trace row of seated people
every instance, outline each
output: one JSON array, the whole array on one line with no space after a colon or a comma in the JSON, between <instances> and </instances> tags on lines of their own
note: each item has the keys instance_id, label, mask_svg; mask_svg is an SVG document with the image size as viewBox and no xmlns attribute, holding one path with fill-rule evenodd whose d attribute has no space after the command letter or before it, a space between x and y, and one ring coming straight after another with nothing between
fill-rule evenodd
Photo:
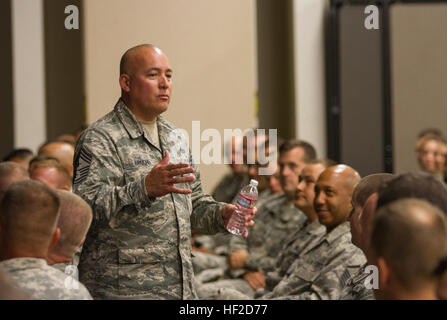
<instances>
[{"instance_id":1,"label":"row of seated people","mask_svg":"<svg viewBox=\"0 0 447 320\"><path fill-rule=\"evenodd\" d=\"M196 236L193 260L199 297L205 299L369 299L376 297L385 299L412 298L426 299L446 298L446 283L445 261L447 244L445 218L447 210L447 190L443 183L433 174L420 172L393 176L385 173L374 174L361 178L355 170L345 165L336 165L330 160L317 160L315 151L308 143L301 141L287 141L279 147L278 163L280 188L278 188L274 176L260 184L260 200L254 226L245 240L238 236L228 235L224 238ZM248 179L239 179L240 185L234 189L236 195L241 186L250 178L264 179L269 177L257 176L252 164L248 169ZM371 269L386 278L379 277L371 286ZM226 193L217 189L213 196Z\"/></svg>"},{"instance_id":2,"label":"row of seated people","mask_svg":"<svg viewBox=\"0 0 447 320\"><path fill-rule=\"evenodd\" d=\"M301 141L285 141L279 149L278 170L274 175L264 176L259 173L262 164L256 163L248 167L248 177L244 165L232 165L242 173L236 181L225 182L233 187L218 188L214 194L235 198L240 188L251 178L258 179L260 192L255 227L250 230L247 240L228 234L205 238L200 236L194 240L198 247L193 258L199 298L206 299L370 299L374 297L372 288L378 287L375 298L445 298L445 251L446 238L445 215L447 211L445 186L433 175L420 173L395 176L382 173L361 178L355 170L345 165L337 165L331 160L317 160L315 149L308 143ZM0 163L0 224L6 232L1 232L0 282L8 274L5 286L20 283L20 289L6 291L11 298L69 299L92 299L85 287L76 280L76 259L92 219L91 209L81 198L67 191L71 189L72 161L64 161L63 154L71 153L68 142L50 141L39 148L38 156L23 166L11 161ZM367 286L369 265L377 267L380 285ZM410 221L401 225L394 221ZM259 144L267 142L259 138Z\"/></svg>"}]
</instances>

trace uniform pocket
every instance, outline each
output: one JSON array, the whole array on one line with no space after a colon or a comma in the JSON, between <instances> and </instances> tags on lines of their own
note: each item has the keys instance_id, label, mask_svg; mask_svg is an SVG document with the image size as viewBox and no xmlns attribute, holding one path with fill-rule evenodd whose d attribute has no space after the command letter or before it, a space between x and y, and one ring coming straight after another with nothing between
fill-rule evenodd
<instances>
[{"instance_id":1,"label":"uniform pocket","mask_svg":"<svg viewBox=\"0 0 447 320\"><path fill-rule=\"evenodd\" d=\"M154 246L149 248L125 249L119 249L118 254L118 279L119 291L121 295L144 294L150 292L155 292L160 290L160 288L166 287L178 281L180 272L178 263L175 259L171 258L168 252L169 249L162 246Z\"/></svg>"}]
</instances>

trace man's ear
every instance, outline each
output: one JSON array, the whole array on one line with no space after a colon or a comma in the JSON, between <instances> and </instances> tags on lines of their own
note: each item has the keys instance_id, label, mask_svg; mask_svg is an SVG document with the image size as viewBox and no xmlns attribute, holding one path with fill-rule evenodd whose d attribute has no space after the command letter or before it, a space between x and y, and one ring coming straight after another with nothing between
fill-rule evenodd
<instances>
[{"instance_id":1,"label":"man's ear","mask_svg":"<svg viewBox=\"0 0 447 320\"><path fill-rule=\"evenodd\" d=\"M82 247L86 239L85 237L84 237L81 242L79 246L80 247Z\"/></svg>"},{"instance_id":2,"label":"man's ear","mask_svg":"<svg viewBox=\"0 0 447 320\"><path fill-rule=\"evenodd\" d=\"M120 85L121 89L125 92L129 92L130 90L130 79L129 75L125 74L121 74L119 80Z\"/></svg>"},{"instance_id":3,"label":"man's ear","mask_svg":"<svg viewBox=\"0 0 447 320\"><path fill-rule=\"evenodd\" d=\"M56 244L60 236L60 229L58 228L56 228L54 232L49 246L48 251L51 251L52 249Z\"/></svg>"},{"instance_id":4,"label":"man's ear","mask_svg":"<svg viewBox=\"0 0 447 320\"><path fill-rule=\"evenodd\" d=\"M379 273L379 287L380 289L384 289L389 286L390 281L391 271L387 262L381 257L380 256L377 260L377 265Z\"/></svg>"}]
</instances>

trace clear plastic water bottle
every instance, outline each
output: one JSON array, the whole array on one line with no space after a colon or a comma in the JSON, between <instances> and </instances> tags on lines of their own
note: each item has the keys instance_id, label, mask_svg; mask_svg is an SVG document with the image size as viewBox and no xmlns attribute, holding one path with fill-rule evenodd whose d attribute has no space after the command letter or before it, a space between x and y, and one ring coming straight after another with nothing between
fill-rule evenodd
<instances>
[{"instance_id":1,"label":"clear plastic water bottle","mask_svg":"<svg viewBox=\"0 0 447 320\"><path fill-rule=\"evenodd\" d=\"M249 210L254 207L256 202L258 198L258 191L257 189L258 181L251 179L249 185L245 186L240 192L237 198L236 203L237 210L235 211L227 225L227 230L231 233L237 235L243 235L246 229L245 224L245 217Z\"/></svg>"}]
</instances>

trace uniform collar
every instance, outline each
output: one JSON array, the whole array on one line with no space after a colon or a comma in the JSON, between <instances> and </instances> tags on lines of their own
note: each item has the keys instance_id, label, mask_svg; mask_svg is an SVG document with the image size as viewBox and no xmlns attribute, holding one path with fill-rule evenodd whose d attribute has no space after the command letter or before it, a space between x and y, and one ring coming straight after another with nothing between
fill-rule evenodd
<instances>
[{"instance_id":1,"label":"uniform collar","mask_svg":"<svg viewBox=\"0 0 447 320\"><path fill-rule=\"evenodd\" d=\"M134 139L139 137L145 133L142 126L121 98L120 98L115 106L114 110L131 138Z\"/></svg>"},{"instance_id":2,"label":"uniform collar","mask_svg":"<svg viewBox=\"0 0 447 320\"><path fill-rule=\"evenodd\" d=\"M317 235L325 231L325 227L319 223L318 219L307 225L306 230L307 228L307 233Z\"/></svg>"},{"instance_id":3,"label":"uniform collar","mask_svg":"<svg viewBox=\"0 0 447 320\"><path fill-rule=\"evenodd\" d=\"M22 270L35 269L41 269L47 266L47 264L45 260L41 258L32 258L28 257L26 258L16 258L5 260L1 262L0 261L0 266L7 272L13 273L14 272Z\"/></svg>"},{"instance_id":4,"label":"uniform collar","mask_svg":"<svg viewBox=\"0 0 447 320\"><path fill-rule=\"evenodd\" d=\"M145 135L145 131L141 123L137 120L135 116L126 105L122 99L120 98L115 106L114 110L131 138L135 139L143 135L153 144L150 140L150 138ZM168 146L168 135L175 127L165 120L162 116L158 116L156 120L157 122L158 132L161 146Z\"/></svg>"},{"instance_id":5,"label":"uniform collar","mask_svg":"<svg viewBox=\"0 0 447 320\"><path fill-rule=\"evenodd\" d=\"M337 240L337 239L341 237L347 233L350 233L350 225L348 221L346 221L338 226L329 233L326 238L326 241L330 244Z\"/></svg>"}]
</instances>

